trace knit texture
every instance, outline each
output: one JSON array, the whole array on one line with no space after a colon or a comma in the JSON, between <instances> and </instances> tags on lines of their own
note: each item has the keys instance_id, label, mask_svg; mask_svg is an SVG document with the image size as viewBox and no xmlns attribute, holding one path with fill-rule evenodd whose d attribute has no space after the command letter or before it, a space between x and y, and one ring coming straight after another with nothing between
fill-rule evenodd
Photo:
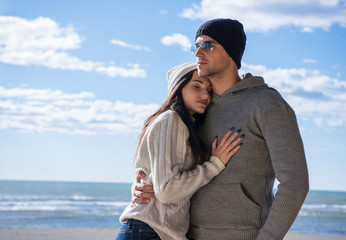
<instances>
[{"instance_id":1,"label":"knit texture","mask_svg":"<svg viewBox=\"0 0 346 240\"><path fill-rule=\"evenodd\" d=\"M189 214L190 198L195 191L209 182L215 176L221 172L225 167L223 163L216 157L212 157L202 165L198 165L195 169L189 170L193 163L191 152L188 141L189 135L188 129L176 112L168 110L155 119L155 121L150 125L145 134L139 148L138 155L135 161L135 171L143 170L148 176L144 183L153 184L155 195L155 199L151 200L150 204L138 204L135 208L127 207L120 217L121 223L125 219L134 218L147 223L158 233L163 240L187 240L185 236L189 225Z\"/></svg>"},{"instance_id":2,"label":"knit texture","mask_svg":"<svg viewBox=\"0 0 346 240\"><path fill-rule=\"evenodd\" d=\"M168 83L168 94L172 94L171 93L177 84L181 81L183 76L192 71L197 69L197 64L195 63L185 63L174 67L174 68L168 71L166 75Z\"/></svg>"},{"instance_id":3,"label":"knit texture","mask_svg":"<svg viewBox=\"0 0 346 240\"><path fill-rule=\"evenodd\" d=\"M249 75L220 96L214 95L213 100L207 112L206 119L200 131L201 137L209 147L215 136L222 137L226 129L233 127L241 130L241 134L245 134L242 147L233 157L224 170L209 183L196 192L191 200L191 223L188 236L194 239L203 240L217 239L248 240L278 240L283 239L296 217L303 203L309 188L307 167L303 145L294 112L277 91L267 86L262 78ZM280 182L275 198L272 190L275 178Z\"/></svg>"}]
</instances>

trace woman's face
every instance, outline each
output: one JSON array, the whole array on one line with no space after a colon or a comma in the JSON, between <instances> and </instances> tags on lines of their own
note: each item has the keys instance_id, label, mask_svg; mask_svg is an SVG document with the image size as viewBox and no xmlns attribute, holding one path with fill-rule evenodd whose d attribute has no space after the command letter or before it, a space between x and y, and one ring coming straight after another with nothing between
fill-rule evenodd
<instances>
[{"instance_id":1,"label":"woman's face","mask_svg":"<svg viewBox=\"0 0 346 240\"><path fill-rule=\"evenodd\" d=\"M191 116L197 113L200 114L204 113L211 100L211 97L212 87L211 83L207 78L203 77L199 77L196 69L193 73L192 79L190 81L182 90L182 93L183 101L188 111L190 112Z\"/></svg>"}]
</instances>

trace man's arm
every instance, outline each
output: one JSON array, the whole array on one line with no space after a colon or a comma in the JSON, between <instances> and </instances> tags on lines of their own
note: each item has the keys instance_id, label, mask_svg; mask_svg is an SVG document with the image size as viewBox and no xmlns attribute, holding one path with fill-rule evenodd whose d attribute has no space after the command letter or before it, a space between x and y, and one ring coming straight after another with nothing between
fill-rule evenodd
<instances>
[{"instance_id":1,"label":"man's arm","mask_svg":"<svg viewBox=\"0 0 346 240\"><path fill-rule=\"evenodd\" d=\"M145 178L146 176L144 172L143 171L139 171L136 176L136 178L134 182L131 187L131 192L132 196L131 201L131 206L134 207L136 203L137 204L146 204L150 203L151 199L155 197L155 195L153 191L153 186L151 185L141 183L141 179Z\"/></svg>"},{"instance_id":2,"label":"man's arm","mask_svg":"<svg viewBox=\"0 0 346 240\"><path fill-rule=\"evenodd\" d=\"M276 177L280 183L272 205L269 210L269 214L256 240L274 240L283 239L297 216L308 192L309 186L308 172L303 145L294 111L288 106L278 106L269 110L263 117L261 121L261 130L266 141Z\"/></svg>"}]
</instances>

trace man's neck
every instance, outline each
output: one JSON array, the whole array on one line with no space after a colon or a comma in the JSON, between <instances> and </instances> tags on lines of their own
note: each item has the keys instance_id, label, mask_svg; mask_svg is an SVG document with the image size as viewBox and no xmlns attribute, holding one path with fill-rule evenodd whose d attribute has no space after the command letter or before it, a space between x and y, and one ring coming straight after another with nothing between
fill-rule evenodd
<instances>
[{"instance_id":1,"label":"man's neck","mask_svg":"<svg viewBox=\"0 0 346 240\"><path fill-rule=\"evenodd\" d=\"M237 74L230 74L223 76L219 76L211 77L209 78L212 83L213 87L213 92L218 95L220 96L226 91L235 85L235 84L241 80L238 74L238 72L235 73Z\"/></svg>"}]
</instances>

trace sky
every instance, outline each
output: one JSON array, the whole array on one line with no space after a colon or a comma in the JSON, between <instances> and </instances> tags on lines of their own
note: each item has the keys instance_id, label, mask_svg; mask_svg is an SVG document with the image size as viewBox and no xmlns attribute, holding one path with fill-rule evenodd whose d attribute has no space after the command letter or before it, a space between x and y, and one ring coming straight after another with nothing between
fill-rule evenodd
<instances>
[{"instance_id":1,"label":"sky","mask_svg":"<svg viewBox=\"0 0 346 240\"><path fill-rule=\"evenodd\" d=\"M305 148L312 190L346 191L346 0L285 0L281 1L261 0L210 0L190 1L129 0L123 1L109 0L91 1L0 0L0 180L37 180L60 181L115 182L130 182L134 181L133 160L139 133L145 119L163 103L167 96L166 72L173 67L184 62L195 62L196 58L189 50L198 27L207 20L220 17L236 19L243 23L247 36L247 44L239 74L250 72L254 75L263 76L268 85L277 89L296 112Z\"/></svg>"}]
</instances>

